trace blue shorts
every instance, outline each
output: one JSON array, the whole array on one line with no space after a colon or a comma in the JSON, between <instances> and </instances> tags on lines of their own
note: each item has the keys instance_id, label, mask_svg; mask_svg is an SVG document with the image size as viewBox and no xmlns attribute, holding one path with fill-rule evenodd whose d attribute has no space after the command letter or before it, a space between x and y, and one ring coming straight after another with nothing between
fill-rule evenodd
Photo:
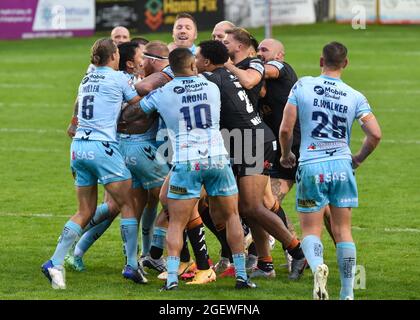
<instances>
[{"instance_id":1,"label":"blue shorts","mask_svg":"<svg viewBox=\"0 0 420 320\"><path fill-rule=\"evenodd\" d=\"M187 163L175 163L171 171L169 183L168 198L175 199L185 199L200 198L201 188L204 186L208 195L211 196L230 196L238 193L236 182L231 166L228 160L223 156L203 160L191 161Z\"/></svg>"},{"instance_id":2,"label":"blue shorts","mask_svg":"<svg viewBox=\"0 0 420 320\"><path fill-rule=\"evenodd\" d=\"M347 160L332 160L322 162L299 165L296 176L296 207L298 212L314 212L318 211L326 205L330 204L336 207L358 207L358 195L356 181L352 167L351 161Z\"/></svg>"},{"instance_id":3,"label":"blue shorts","mask_svg":"<svg viewBox=\"0 0 420 320\"><path fill-rule=\"evenodd\" d=\"M165 179L169 172L169 168L168 164L157 156L157 146L153 140L143 141L137 141L133 139L129 139L121 138L119 144L120 151L125 160L126 165L133 177L133 188L137 188L141 187L146 190L149 190L157 187L161 187Z\"/></svg>"},{"instance_id":4,"label":"blue shorts","mask_svg":"<svg viewBox=\"0 0 420 320\"><path fill-rule=\"evenodd\" d=\"M124 160L120 153L117 143L99 141L81 140L73 140L70 152L71 159L70 163L72 172L75 177L75 186L84 187L97 185L98 182L104 185L115 182L131 179L131 174L125 165Z\"/></svg>"}]
</instances>

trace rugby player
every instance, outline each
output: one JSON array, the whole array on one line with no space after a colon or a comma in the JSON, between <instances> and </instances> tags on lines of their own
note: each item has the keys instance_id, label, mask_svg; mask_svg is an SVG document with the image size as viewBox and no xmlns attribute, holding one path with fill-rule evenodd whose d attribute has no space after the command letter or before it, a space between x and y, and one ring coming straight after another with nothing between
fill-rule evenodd
<instances>
[{"instance_id":1,"label":"rugby player","mask_svg":"<svg viewBox=\"0 0 420 320\"><path fill-rule=\"evenodd\" d=\"M97 184L99 180L117 203L121 211L121 233L127 256L127 263L123 271L123 276L137 283L146 283L145 279L138 269L137 258L137 246L138 224L135 211L135 205L131 195L131 176L118 149L116 133L116 124L123 102L138 103L141 99L122 73L117 72L120 58L118 49L112 39L104 38L96 41L92 48L91 61L95 66L95 71L84 77L80 85L78 95L80 108L78 114L79 123L71 147L71 168L74 173L79 205L78 211L65 225L60 240L52 257L42 265L41 270L55 289L66 289L65 273L63 265L65 256L70 247L91 219L97 206Z\"/></svg>"},{"instance_id":2,"label":"rugby player","mask_svg":"<svg viewBox=\"0 0 420 320\"><path fill-rule=\"evenodd\" d=\"M168 127L174 152L172 160L174 166L170 176L168 196L169 222L167 239L168 247L167 267L168 277L165 285L161 290L172 290L178 287L178 279L179 253L182 247L182 234L189 220L194 207L199 199L203 184L208 195L213 218L218 223L226 223L228 241L232 250L236 273L236 288L240 289L256 287L248 279L245 269L245 258L243 244L243 233L239 218L237 203L237 186L229 162L226 158L227 153L219 129L220 105L220 93L216 85L202 78L197 77L197 72L194 56L188 48L177 48L170 53L169 57L171 68L176 76L174 80L160 89L154 91L142 100L141 107L144 112L148 113L156 110L160 113ZM207 270L208 278L216 278L213 269ZM162 105L171 105L171 108L162 108Z\"/></svg>"},{"instance_id":3,"label":"rugby player","mask_svg":"<svg viewBox=\"0 0 420 320\"><path fill-rule=\"evenodd\" d=\"M232 22L228 21L221 21L214 26L212 33L212 39L215 40L223 42L224 39L226 35L225 31L231 29L235 27L235 26Z\"/></svg>"},{"instance_id":4,"label":"rugby player","mask_svg":"<svg viewBox=\"0 0 420 320\"><path fill-rule=\"evenodd\" d=\"M265 95L260 100L260 111L264 120L278 137L278 133L283 116L283 112L291 89L298 79L296 74L291 65L284 61L285 55L285 49L282 43L275 39L264 39L258 47L258 55L264 63L265 73ZM273 193L281 204L284 198L291 189L295 181L296 171L297 167L290 169L284 168L280 165L281 149L279 149L273 167L270 171L271 182L271 186ZM297 119L294 129L293 134L292 152L299 158L300 137L300 131L299 120ZM335 241L331 230L330 219L330 209L326 206L324 216L324 220L326 228L335 244ZM290 231L294 234L294 226L286 215L287 225Z\"/></svg>"},{"instance_id":5,"label":"rugby player","mask_svg":"<svg viewBox=\"0 0 420 320\"><path fill-rule=\"evenodd\" d=\"M65 258L66 266L72 267L75 271L83 271L85 268L84 263L82 258L88 250L102 235L108 228L119 213L119 207L110 195L106 195L107 199L105 202L98 206L95 215L84 230L81 238L69 252ZM118 47L120 55L119 64L119 70L121 70L129 82L133 84L137 81L137 76L140 72L142 63L142 52L136 42L127 42L119 45ZM136 216L140 219L140 214L145 206L147 197L143 190L139 190L136 180L138 173L130 168L129 168L133 177L133 188L132 193L136 200ZM119 142L121 153L126 161L127 157L121 148L121 142ZM120 136L117 141L121 141Z\"/></svg>"},{"instance_id":6,"label":"rugby player","mask_svg":"<svg viewBox=\"0 0 420 320\"><path fill-rule=\"evenodd\" d=\"M197 25L194 17L187 13L180 13L176 16L172 35L174 41L168 45L169 51L171 51L176 48L188 48L194 55L196 48L194 42L197 38L198 34L197 29Z\"/></svg>"},{"instance_id":7,"label":"rugby player","mask_svg":"<svg viewBox=\"0 0 420 320\"><path fill-rule=\"evenodd\" d=\"M376 148L381 138L381 130L366 98L359 92L347 85L340 79L344 69L348 64L347 49L342 43L332 42L324 46L320 60L321 75L317 77L302 77L292 89L284 113L279 133L282 152L281 165L286 168L293 168L296 164L296 156L291 150L293 142L293 129L298 117L300 121L301 141L299 163L297 174L296 206L298 211L303 235L302 247L314 276L313 299L322 300L329 298L326 286L329 270L323 259L323 248L321 237L325 207L329 205L331 210L332 231L336 240L336 252L341 282L340 299L354 300L353 286L356 266L356 250L351 231L351 209L358 206L357 186L353 170L357 168ZM356 118L361 125L365 138L359 151L353 155L349 147L352 124Z\"/></svg>"},{"instance_id":8,"label":"rugby player","mask_svg":"<svg viewBox=\"0 0 420 320\"><path fill-rule=\"evenodd\" d=\"M298 239L290 233L286 227L287 223L284 212L273 197L269 185L268 173L274 162L277 149L276 137L266 124L263 137L255 139L251 148L252 154L262 158L257 160L265 165L262 171L249 173L250 164L244 163L238 167L239 189L244 189L240 204L240 213L246 220L251 229L259 258L258 268L273 277L274 271L269 245L269 234L281 242L283 246L293 258L291 271L288 276L292 280L296 280L302 275L306 262ZM251 36L245 29L235 28L226 31L227 35L224 41L231 61L225 63L225 67L234 75L235 75L246 92L249 102L248 113L251 109L257 108L261 90L263 85L264 65L260 59L249 57L249 49L252 44ZM252 121L263 122L259 116ZM263 150L257 150L261 145ZM258 109L255 114L259 114ZM267 202L267 198L272 200ZM268 208L272 208L271 212Z\"/></svg>"}]
</instances>

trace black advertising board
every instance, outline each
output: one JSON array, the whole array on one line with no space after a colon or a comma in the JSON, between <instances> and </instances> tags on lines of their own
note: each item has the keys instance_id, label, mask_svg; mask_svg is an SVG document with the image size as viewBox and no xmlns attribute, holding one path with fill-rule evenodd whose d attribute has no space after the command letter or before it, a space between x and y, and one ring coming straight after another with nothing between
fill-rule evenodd
<instances>
[{"instance_id":1,"label":"black advertising board","mask_svg":"<svg viewBox=\"0 0 420 320\"><path fill-rule=\"evenodd\" d=\"M140 33L146 33L158 31L171 31L177 14L182 12L186 12L192 15L197 20L198 30L212 29L217 22L224 20L224 0L142 0L137 2L138 14L138 23L137 28Z\"/></svg>"},{"instance_id":2,"label":"black advertising board","mask_svg":"<svg viewBox=\"0 0 420 320\"><path fill-rule=\"evenodd\" d=\"M141 1L131 0L115 0L111 1L107 0L96 0L96 30L101 31L111 30L116 26L123 26L129 29L136 29L138 26L138 22L140 18L138 12L138 6Z\"/></svg>"}]
</instances>

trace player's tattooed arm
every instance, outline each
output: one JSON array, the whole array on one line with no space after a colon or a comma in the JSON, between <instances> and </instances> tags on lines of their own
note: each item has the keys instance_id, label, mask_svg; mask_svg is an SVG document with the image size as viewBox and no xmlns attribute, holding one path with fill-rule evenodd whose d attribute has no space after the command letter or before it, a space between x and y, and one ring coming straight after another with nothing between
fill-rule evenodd
<instances>
[{"instance_id":1,"label":"player's tattooed arm","mask_svg":"<svg viewBox=\"0 0 420 320\"><path fill-rule=\"evenodd\" d=\"M77 116L78 112L78 100L76 97L76 100L74 104L74 110L71 122L68 127L67 129L67 133L70 138L72 138L75 136L78 122Z\"/></svg>"},{"instance_id":2,"label":"player's tattooed arm","mask_svg":"<svg viewBox=\"0 0 420 320\"><path fill-rule=\"evenodd\" d=\"M137 91L140 96L145 96L151 92L152 91L164 85L169 82L169 80L163 73L159 72L150 75L143 79L143 80L136 83L135 87Z\"/></svg>"}]
</instances>

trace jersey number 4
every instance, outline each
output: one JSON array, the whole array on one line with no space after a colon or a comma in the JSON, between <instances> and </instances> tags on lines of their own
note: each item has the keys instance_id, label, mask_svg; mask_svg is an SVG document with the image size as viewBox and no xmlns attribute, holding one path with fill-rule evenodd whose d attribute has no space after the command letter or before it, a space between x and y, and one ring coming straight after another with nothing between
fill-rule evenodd
<instances>
[{"instance_id":1,"label":"jersey number 4","mask_svg":"<svg viewBox=\"0 0 420 320\"><path fill-rule=\"evenodd\" d=\"M93 95L83 96L82 107L82 118L88 120L92 119L93 117L93 109L94 97Z\"/></svg>"},{"instance_id":2,"label":"jersey number 4","mask_svg":"<svg viewBox=\"0 0 420 320\"><path fill-rule=\"evenodd\" d=\"M312 113L312 120L318 122L318 126L312 131L312 137L317 138L328 138L328 133L322 131L328 125L329 121L328 114L318 111ZM332 137L340 139L346 138L346 126L340 125L341 124L346 124L347 120L348 119L334 115L332 117L332 130L333 128Z\"/></svg>"},{"instance_id":3,"label":"jersey number 4","mask_svg":"<svg viewBox=\"0 0 420 320\"><path fill-rule=\"evenodd\" d=\"M192 107L193 111L195 120L195 128L199 128L204 129L211 127L212 123L211 115L210 110L210 105L206 104L202 104ZM193 126L191 116L190 107L187 106L182 108L181 107L180 111L182 114L186 123L187 129L189 131L193 129ZM205 123L203 120L203 112L204 114Z\"/></svg>"}]
</instances>

